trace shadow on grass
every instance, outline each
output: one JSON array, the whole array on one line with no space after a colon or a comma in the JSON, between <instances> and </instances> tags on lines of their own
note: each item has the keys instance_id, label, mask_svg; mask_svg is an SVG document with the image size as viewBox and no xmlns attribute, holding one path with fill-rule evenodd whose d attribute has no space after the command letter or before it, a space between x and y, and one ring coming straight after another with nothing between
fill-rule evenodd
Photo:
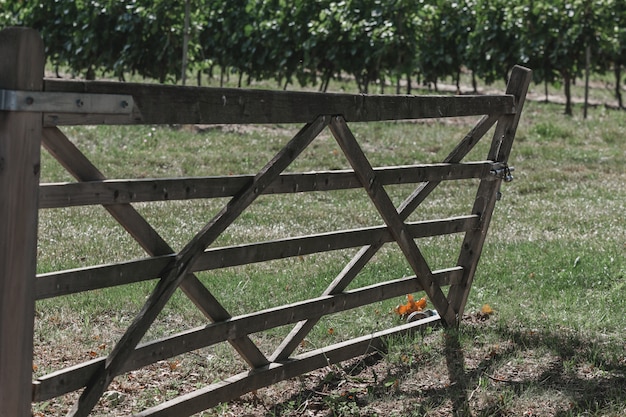
<instances>
[{"instance_id":1,"label":"shadow on grass","mask_svg":"<svg viewBox=\"0 0 626 417\"><path fill-rule=\"evenodd\" d=\"M453 416L475 416L473 417L508 415L550 415L556 417L579 415L622 415L626 410L626 360L622 347L614 346L607 350L605 342L588 340L579 335L534 331L489 328L495 331L500 341L510 341L508 348L483 360L471 370L466 370L465 365L464 348L461 343L462 337L457 329L444 329L445 346L444 351L451 385L447 394L453 405ZM541 409L541 401L556 391L569 400L567 406L553 411L544 408L543 414L534 414L528 411L516 410L515 399L502 400L501 394L499 400L481 409L472 406L468 393L472 389L472 394L481 389L480 381L483 376L487 376L497 385L504 385L515 393L516 398L526 397L526 401ZM539 373L531 377L511 379L495 378L490 376L501 364L514 359L521 353L536 349L553 354L557 359ZM486 330L480 327L464 329L466 336L473 337ZM588 371L586 375L575 371L581 367L587 367ZM621 356L613 353L621 349Z\"/></svg>"},{"instance_id":2,"label":"shadow on grass","mask_svg":"<svg viewBox=\"0 0 626 417\"><path fill-rule=\"evenodd\" d=\"M439 332L444 342L433 348L442 350L427 361L410 364L392 363L384 355L376 354L361 359L356 366L342 368L341 372L329 371L313 387L305 388L277 404L273 404L266 416L307 415L323 416L373 415L382 410L387 415L428 415L464 417L511 416L619 416L626 411L626 360L622 342L616 341L611 345L601 340L588 340L580 335L563 332L517 330L488 324L480 324L444 329ZM397 390L390 389L390 381L401 380L429 372L443 372L450 382L417 386L413 385ZM503 348L485 355L474 341L486 334ZM507 375L505 367L514 362L523 372ZM371 379L372 366L379 371L386 369L387 374ZM468 357L481 359L468 366ZM363 394L364 380L367 387L367 394ZM531 352L540 352L539 357L533 356ZM542 362L546 357L550 358L550 362ZM351 392L356 394L352 397L345 395Z\"/></svg>"}]
</instances>

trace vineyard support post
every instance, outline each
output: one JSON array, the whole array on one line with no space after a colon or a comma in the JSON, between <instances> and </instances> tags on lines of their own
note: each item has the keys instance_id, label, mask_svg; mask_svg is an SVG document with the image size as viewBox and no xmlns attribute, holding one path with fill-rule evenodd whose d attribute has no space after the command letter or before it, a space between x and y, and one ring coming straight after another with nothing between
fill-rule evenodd
<instances>
[{"instance_id":1,"label":"vineyard support post","mask_svg":"<svg viewBox=\"0 0 626 417\"><path fill-rule=\"evenodd\" d=\"M41 132L42 128L42 113L32 112L0 111L0 417L24 417L31 416L32 386L34 309L34 282L36 271L37 231ZM38 33L32 29L20 28L8 28L0 31L0 88L8 90L41 91L43 85L44 63L43 43Z\"/></svg>"}]
</instances>

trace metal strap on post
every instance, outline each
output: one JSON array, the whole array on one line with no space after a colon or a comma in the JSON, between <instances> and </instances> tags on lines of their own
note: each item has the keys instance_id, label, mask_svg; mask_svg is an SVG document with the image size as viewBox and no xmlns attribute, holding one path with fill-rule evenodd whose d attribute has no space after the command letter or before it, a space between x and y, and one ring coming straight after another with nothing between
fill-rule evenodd
<instances>
[{"instance_id":1,"label":"metal strap on post","mask_svg":"<svg viewBox=\"0 0 626 417\"><path fill-rule=\"evenodd\" d=\"M71 113L80 114L104 114L131 115L134 105L134 101L132 95L69 93L59 92L25 91L0 89L0 111L37 112Z\"/></svg>"}]
</instances>

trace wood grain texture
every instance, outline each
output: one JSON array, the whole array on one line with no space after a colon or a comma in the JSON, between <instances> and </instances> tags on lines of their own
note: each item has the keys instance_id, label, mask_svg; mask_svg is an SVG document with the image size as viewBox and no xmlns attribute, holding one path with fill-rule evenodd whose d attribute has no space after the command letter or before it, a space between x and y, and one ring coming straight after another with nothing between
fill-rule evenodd
<instances>
[{"instance_id":1,"label":"wood grain texture","mask_svg":"<svg viewBox=\"0 0 626 417\"><path fill-rule=\"evenodd\" d=\"M143 202L231 197L253 180L253 175L149 179L128 179L92 181L69 183L42 184L40 188L40 208L56 208L87 205L107 205ZM447 163L392 167L383 167L374 169L381 184L385 185L478 178L486 178L494 164L488 161L478 161L464 164L455 164ZM339 170L283 174L265 189L263 194L276 194L339 190L360 188L361 184L353 171Z\"/></svg>"},{"instance_id":2,"label":"wood grain texture","mask_svg":"<svg viewBox=\"0 0 626 417\"><path fill-rule=\"evenodd\" d=\"M433 304L448 324L454 324L456 320L449 308L448 300L441 290L432 280L432 272L421 252L408 232L407 227L388 194L378 180L377 176L357 141L342 117L337 116L332 119L330 126L331 131L359 178L379 213L387 225L391 233L417 277L421 285Z\"/></svg>"},{"instance_id":3,"label":"wood grain texture","mask_svg":"<svg viewBox=\"0 0 626 417\"><path fill-rule=\"evenodd\" d=\"M206 271L273 260L362 246L373 242L380 243L392 242L393 238L385 226L346 230L227 247L213 248L205 251L191 267L190 272ZM160 278L162 271L174 260L175 254L170 254L132 261L41 274L37 276L35 288L36 299L42 299ZM407 228L413 238L419 238L465 232L477 227L478 216L469 215L437 220L407 223Z\"/></svg>"},{"instance_id":4,"label":"wood grain texture","mask_svg":"<svg viewBox=\"0 0 626 417\"><path fill-rule=\"evenodd\" d=\"M324 296L231 318L227 320L181 332L166 338L139 345L127 362L121 372L127 372L180 354L228 340L233 340L249 334L296 322L311 316L320 316L345 311L372 302L391 298L422 290L414 276L388 281L330 296ZM64 394L81 389L89 381L89 377L99 368L104 366L105 357L103 357L52 373L38 379L33 385L34 401L45 401ZM458 283L462 275L462 268L452 268L433 272L438 285L445 286Z\"/></svg>"},{"instance_id":5,"label":"wood grain texture","mask_svg":"<svg viewBox=\"0 0 626 417\"><path fill-rule=\"evenodd\" d=\"M31 388L33 353L34 305L34 283L36 268L38 205L38 189L40 173L41 113L0 111L0 416L22 417L31 416ZM38 91L42 89L44 66L43 44L38 32L23 28L9 28L0 31L0 88L17 90Z\"/></svg>"},{"instance_id":6,"label":"wood grain texture","mask_svg":"<svg viewBox=\"0 0 626 417\"><path fill-rule=\"evenodd\" d=\"M124 334L113 348L107 359L105 368L96 372L70 411L70 415L77 417L88 415L112 380L117 376L136 347L165 305L190 271L191 266L203 252L262 192L280 173L284 171L328 124L328 118L320 117L302 128L258 173L251 184L243 189L216 215L194 237L177 255L175 261L168 267L141 309Z\"/></svg>"},{"instance_id":7,"label":"wood grain texture","mask_svg":"<svg viewBox=\"0 0 626 417\"><path fill-rule=\"evenodd\" d=\"M114 204L103 206L153 258L145 261L153 267L159 257L173 255L173 250L150 224L129 204ZM106 178L58 128L43 128L43 145L74 177L81 181L90 181L105 180ZM226 319L231 316L193 274L188 274L179 286L187 296L210 321L217 321ZM239 340L232 340L231 344L249 365L253 367L264 365L268 361L247 336ZM57 282L36 280L39 283L53 284L54 291L61 290L68 282L84 288L86 284L74 281ZM76 277L86 272L91 280L92 285L105 274L99 273L92 277L92 269L80 271L69 271L70 276ZM120 269L117 273L113 273L109 270L107 276L116 282L123 278L124 269ZM37 285L37 294L40 288L44 286ZM148 271L141 269L142 274ZM135 274L140 271L130 271Z\"/></svg>"},{"instance_id":8,"label":"wood grain texture","mask_svg":"<svg viewBox=\"0 0 626 417\"><path fill-rule=\"evenodd\" d=\"M359 251L330 284L324 292L326 295L339 293L345 289L381 248L384 243L380 242L375 244L364 246ZM451 153L444 159L444 163L458 163L468 154L486 133L499 120L497 115L487 115L482 117L474 128L467 134L463 138ZM271 361L287 359L296 348L316 324L319 318L312 317L297 324L284 339L270 357ZM439 185L441 181L429 181L419 185L398 207L398 214L402 220L406 220L413 212Z\"/></svg>"},{"instance_id":9,"label":"wood grain texture","mask_svg":"<svg viewBox=\"0 0 626 417\"><path fill-rule=\"evenodd\" d=\"M94 124L220 124L307 123L322 115L341 115L350 122L416 119L515 113L513 96L504 95L420 96L335 94L327 93L254 90L247 89L190 87L94 81L70 81L46 79L44 91L117 94L131 94L135 102L135 110L131 116L62 114L45 113L44 122L45 126Z\"/></svg>"},{"instance_id":10,"label":"wood grain texture","mask_svg":"<svg viewBox=\"0 0 626 417\"><path fill-rule=\"evenodd\" d=\"M336 364L351 358L375 352L385 352L386 340L390 337L405 335L426 327L432 327L441 321L438 315L421 320L332 345L296 356L285 362L279 363L274 363L250 373L239 374L225 380L171 400L149 409L136 414L137 417L168 417L174 415L178 417L188 416L227 401L237 398L243 394L329 365Z\"/></svg>"}]
</instances>

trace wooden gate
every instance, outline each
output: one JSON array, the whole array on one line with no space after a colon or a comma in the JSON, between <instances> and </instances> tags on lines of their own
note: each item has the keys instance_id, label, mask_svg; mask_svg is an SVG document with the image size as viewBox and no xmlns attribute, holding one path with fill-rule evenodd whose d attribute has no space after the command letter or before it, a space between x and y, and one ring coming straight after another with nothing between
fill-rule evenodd
<instances>
[{"instance_id":1,"label":"wooden gate","mask_svg":"<svg viewBox=\"0 0 626 417\"><path fill-rule=\"evenodd\" d=\"M115 376L177 355L222 342L229 342L249 366L249 370L138 413L142 416L191 415L253 390L382 348L386 337L435 324L456 325L464 310L501 183L510 173L507 162L530 80L530 70L515 66L504 95L422 96L381 96L182 87L158 85L43 79L43 47L36 31L12 28L0 32L0 190L2 194L0 246L0 327L0 415L29 416L31 401L43 401L84 388L70 415L88 416ZM217 124L299 123L305 126L255 175L192 178L108 180L58 128L64 125L103 124ZM155 280L154 290L109 355L32 380L33 314L35 300L146 280ZM262 194L341 190L361 187L380 214L381 226L309 235L236 246L214 247L213 242ZM196 276L197 272L347 248L361 248L318 298L233 317ZM149 257L100 266L36 275L37 210L80 205L101 205L142 245ZM441 163L391 167L373 167L349 127L352 122L437 118L483 115ZM416 291L424 291L438 313L430 317L300 354L293 354L299 344L323 316ZM177 253L134 208L133 202L229 197L228 203ZM467 215L422 222L405 221L442 181L479 178L473 209ZM139 343L177 288L182 290L212 324L143 344ZM286 173L286 168L328 127L353 169L349 171ZM416 275L386 281L370 286L347 290L348 285L387 242L396 242ZM415 240L420 238L455 233L464 234L456 265L437 271L431 270ZM41 143L78 181L64 184L39 184L39 151ZM264 355L248 335L291 323L293 329L271 355ZM384 187L388 184L413 184L417 187L402 204L396 208ZM466 156L494 125L494 132L486 158L478 161L463 161Z\"/></svg>"}]
</instances>

